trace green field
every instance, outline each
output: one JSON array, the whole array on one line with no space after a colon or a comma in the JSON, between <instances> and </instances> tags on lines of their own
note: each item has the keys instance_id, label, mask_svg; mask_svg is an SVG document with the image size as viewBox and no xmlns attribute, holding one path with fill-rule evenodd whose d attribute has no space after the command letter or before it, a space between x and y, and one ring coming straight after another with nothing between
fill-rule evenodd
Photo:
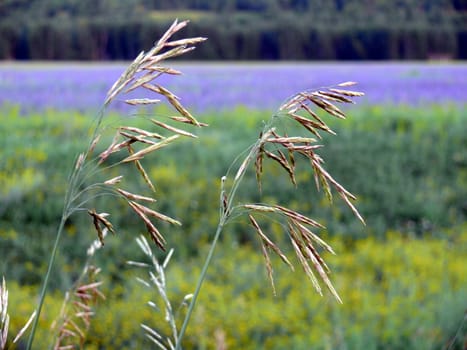
<instances>
[{"instance_id":1,"label":"green field","mask_svg":"<svg viewBox=\"0 0 467 350\"><path fill-rule=\"evenodd\" d=\"M273 260L276 281L277 297L272 294L257 239L247 221L239 219L227 226L187 334L185 348L208 349L224 344L230 349L417 349L462 348L467 332L464 320L467 295L467 222L467 106L432 105L419 108L402 106L359 107L351 109L347 121L331 120L330 125L338 135L323 138L324 148L319 150L330 173L358 198L356 204L368 223L363 227L337 196L332 205L314 189L313 174L303 170L298 178L300 190L290 185L277 166L269 165L261 197L257 190L254 171L248 172L238 198L243 202L285 203L325 224L328 229L319 233L331 241L337 256L325 256L333 272L331 276L344 302L341 306L327 293L319 297L299 269L292 273L277 259ZM46 262L60 217L67 178L77 156L86 146L92 121L90 117L76 113L50 111L42 114L22 116L13 108L4 108L0 133L0 269L7 281L10 293L11 332L15 335L35 306L37 289L46 268ZM255 141L263 123L272 112L239 109L226 113L197 116L211 126L198 132L199 139L190 139L167 148L159 155L144 160L145 167L156 187L157 207L163 212L182 221L183 227L160 226L170 246L176 249L167 273L170 296L177 307L185 295L193 291L208 244L217 224L220 178L225 175L235 157ZM118 234L107 238L105 247L97 253L94 263L101 268L106 300L99 302L85 349L144 348L150 346L139 325L142 321L166 335L168 331L163 312L157 312L145 305L148 300L157 300L155 290L142 289L134 278L146 273L125 263L129 260L145 260L134 239L144 231L127 207L116 201L96 197L94 205L110 213ZM83 266L87 248L96 237L89 216L78 213L67 222L66 233L60 250L36 348L45 348L50 336L50 325L59 313L64 291L73 283ZM122 118L113 114L108 120L108 142ZM127 189L138 191L141 185L130 181ZM276 235L279 245L286 247L286 238ZM284 123L283 128L291 134L295 126ZM166 115L166 110L155 110L155 115ZM186 310L182 306L179 320Z\"/></svg>"}]
</instances>

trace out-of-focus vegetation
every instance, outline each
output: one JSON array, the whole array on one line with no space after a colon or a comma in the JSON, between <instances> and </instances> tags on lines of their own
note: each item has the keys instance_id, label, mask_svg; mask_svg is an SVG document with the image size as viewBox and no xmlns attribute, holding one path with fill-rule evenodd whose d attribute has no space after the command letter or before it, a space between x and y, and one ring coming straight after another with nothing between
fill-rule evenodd
<instances>
[{"instance_id":1,"label":"out-of-focus vegetation","mask_svg":"<svg viewBox=\"0 0 467 350\"><path fill-rule=\"evenodd\" d=\"M212 347L215 339L235 348L307 349L312 343L314 348L422 349L439 348L454 341L453 349L461 349L466 332L461 323L465 311L467 269L463 261L467 251L466 205L467 191L467 137L466 108L461 106L434 105L423 108L371 106L354 108L349 119L329 122L339 136L325 136L322 153L326 168L358 198L357 205L369 225L363 228L338 198L332 208L322 194L315 193L312 173L301 173L301 192L280 178L281 169L271 164L263 183L263 198L257 192L254 171L248 173L240 197L249 202L261 201L286 203L325 224L329 231L319 233L330 240L338 256L327 258L334 273L332 278L345 304L340 307L329 297L320 298L299 272L291 273L278 259L274 261L277 297L272 296L258 244L247 222L238 221L228 226L205 286L188 333L188 348ZM60 214L68 173L86 138L91 121L89 117L75 112L54 112L23 116L13 107L2 111L5 117L0 133L0 270L9 282L12 335L20 328L34 307L37 284L45 271L44 256L48 256ZM193 290L209 238L217 222L219 181L233 158L255 140L260 126L273 113L239 108L232 112L198 117L213 126L199 131L200 138L166 148L161 159L156 156L142 161L157 189L158 209L184 222L180 230L161 225L161 230L176 252L167 272L169 289L175 304ZM99 306L91 331L88 348L141 348L147 345L138 324L143 321L164 333L163 316L143 304L157 295L154 291L142 289L133 278L142 272L126 265L127 260L145 260L133 239L144 230L122 203L108 201L95 206L112 213L118 236L107 238L105 247L97 254L96 264L104 270L107 300ZM86 249L95 238L91 220L85 212L68 221L52 287L68 288L81 269ZM61 300L58 289L49 296L36 346L51 342L49 324L58 316ZM122 117L113 114L108 120L110 138ZM273 235L277 228L272 225L264 228ZM169 115L167 110L155 110L156 115ZM283 124L290 132L294 124Z\"/></svg>"},{"instance_id":2,"label":"out-of-focus vegetation","mask_svg":"<svg viewBox=\"0 0 467 350\"><path fill-rule=\"evenodd\" d=\"M108 0L3 0L0 4L0 59L133 59L142 48L152 46L154 40L162 34L174 18L189 18L193 21L188 31L188 35L209 37L209 44L197 49L190 59L410 59L444 58L467 59L467 6L463 0L383 1L337 0L333 1L289 0L216 0L184 0L172 1L134 0L130 1Z\"/></svg>"},{"instance_id":3,"label":"out-of-focus vegetation","mask_svg":"<svg viewBox=\"0 0 467 350\"><path fill-rule=\"evenodd\" d=\"M289 203L293 207L318 219L328 227L329 233L347 240L369 236L384 238L386 231L397 230L406 236L423 237L444 237L444 229L464 223L466 216L467 180L467 162L465 150L467 142L466 107L433 106L424 108L374 106L355 109L350 119L329 121L339 136L326 136L320 151L331 174L349 190L358 195L358 207L369 225L363 228L348 209L338 198L331 207L323 195L316 192L312 172L302 172L298 180L302 189L298 191L279 175L282 169L266 162L268 176L264 180L262 198L258 192L254 172L247 173L239 196L247 202ZM44 269L42 256L48 252L51 236L59 219L68 172L81 148L90 123L89 117L77 113L51 112L39 115L20 116L15 109L4 110L5 119L0 132L1 148L0 183L1 271L23 283L37 283ZM273 113L238 109L233 112L201 117L213 126L199 131L200 138L166 148L162 157L155 156L143 162L158 191L158 209L183 221L182 228L162 227L170 243L177 246L179 256L187 257L197 253L199 244L208 240L217 222L219 182L234 158L256 139L262 122ZM120 215L111 219L121 232L119 238L107 248L106 255L135 254L129 243L140 228L130 212L118 201L97 202L95 206ZM67 259L63 264L77 263L93 236L89 216L85 213L73 216L67 225L68 236L63 246ZM227 236L238 242L249 242L251 235L247 231L247 223L236 222ZM119 116L109 118L109 137L119 124ZM290 131L294 124L284 124L284 129ZM155 114L168 115L169 111L160 111ZM142 191L137 188L127 188L137 193ZM297 167L303 165L297 158ZM63 276L62 283L70 278Z\"/></svg>"},{"instance_id":4,"label":"out-of-focus vegetation","mask_svg":"<svg viewBox=\"0 0 467 350\"><path fill-rule=\"evenodd\" d=\"M242 247L225 241L219 248L193 317L184 348L189 349L213 348L217 345L224 344L233 349L311 349L437 349L446 348L461 350L467 333L467 326L463 322L467 292L467 266L464 262L467 242L467 226L446 230L444 238L407 238L396 232L389 233L385 242L370 237L348 244L337 238L330 240L339 255L326 258L334 272L333 279L343 299L344 305L337 304L330 295L318 296L310 284L303 280L302 271L292 272L277 259L273 261L275 269L277 296L272 296L259 246L253 243ZM165 325L163 312L158 312L145 304L150 300L162 305L154 290L142 287L135 279L135 275L146 278L146 271L122 265L118 272L126 284L116 284L106 281L106 299L96 308L86 349L139 349L151 347L138 324L145 323L163 334L169 334L169 330ZM181 264L177 246L175 255L167 271L169 293L181 321L187 307L178 308L185 295L191 292L199 274L202 258L195 258ZM32 288L9 282L11 326L13 333L19 329L35 306L35 293ZM40 330L35 343L38 349L50 344L51 332L49 328L59 311L62 296L57 292L48 296ZM122 263L121 257L113 259L112 263ZM202 255L207 247L198 245ZM100 254L107 256L106 247Z\"/></svg>"}]
</instances>

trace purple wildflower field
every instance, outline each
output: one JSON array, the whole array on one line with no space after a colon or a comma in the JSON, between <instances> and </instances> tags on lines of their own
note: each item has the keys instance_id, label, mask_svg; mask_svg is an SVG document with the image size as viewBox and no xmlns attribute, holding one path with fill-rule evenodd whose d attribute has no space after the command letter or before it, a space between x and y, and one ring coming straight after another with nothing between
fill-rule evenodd
<instances>
[{"instance_id":1,"label":"purple wildflower field","mask_svg":"<svg viewBox=\"0 0 467 350\"><path fill-rule=\"evenodd\" d=\"M467 103L467 63L317 63L259 63L178 63L171 66L184 72L183 76L163 76L159 82L181 97L182 102L194 112L220 111L234 108L241 105L249 108L275 110L284 99L298 91L332 85L349 80L360 82L356 89L364 91L367 95L359 102L365 104L406 104L410 105L455 103L461 105ZM22 113L47 109L89 111L97 110L101 105L108 89L126 67L125 63L2 63L0 67L0 107L7 105L19 105ZM114 108L124 110L124 102L114 105ZM140 91L138 97L143 97Z\"/></svg>"}]
</instances>

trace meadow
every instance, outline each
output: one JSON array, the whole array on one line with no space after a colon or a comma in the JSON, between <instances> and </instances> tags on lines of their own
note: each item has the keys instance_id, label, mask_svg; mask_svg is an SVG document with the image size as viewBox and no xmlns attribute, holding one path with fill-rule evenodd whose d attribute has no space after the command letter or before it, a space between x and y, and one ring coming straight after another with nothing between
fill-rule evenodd
<instances>
[{"instance_id":1,"label":"meadow","mask_svg":"<svg viewBox=\"0 0 467 350\"><path fill-rule=\"evenodd\" d=\"M275 110L285 99L299 91L330 85L345 81L355 81L359 83L358 87L367 94L359 100L359 105L389 104L418 106L449 103L464 104L467 99L467 66L462 63L423 63L419 62L391 63L307 63L299 62L265 63L182 63L170 62L173 67L183 72L183 77L161 76L161 83L172 91L178 92L183 102L196 114L234 109L239 106L257 110ZM107 91L125 68L125 63L99 63L95 64L83 63L7 63L0 63L0 105L19 105L23 113L43 111L47 109L86 111L97 111L101 105ZM129 113L128 107L121 101L111 107L118 111Z\"/></svg>"},{"instance_id":2,"label":"meadow","mask_svg":"<svg viewBox=\"0 0 467 350\"><path fill-rule=\"evenodd\" d=\"M356 204L368 225L363 227L339 198L332 205L314 190L313 175L303 171L297 180L304 190L298 191L280 176L278 167L270 166L263 196L273 203L285 203L327 225L319 234L331 242L337 256L326 256L333 272L331 277L344 302L338 305L329 293L320 298L297 270L293 274L273 258L277 297L271 291L257 241L246 221L236 220L226 228L188 331L185 347L196 349L226 348L259 349L461 349L467 338L466 314L467 286L467 228L466 223L467 173L467 65L412 63L402 64L377 63L309 64L175 64L185 75L164 82L200 120L211 126L198 132L199 140L180 142L146 164L148 173L157 185L160 209L184 222L182 228L166 226L168 246L176 250L166 272L169 295L177 307L193 288L217 220L220 179L236 156L254 141L264 122L287 97L300 90L326 86L349 80L359 81L358 89L366 93L356 106L346 107L348 120L328 120L337 136L325 136L320 154L327 160L326 168L358 198ZM0 65L0 104L2 125L0 132L0 268L9 284L12 333L19 329L33 309L38 286L46 268L46 259L60 215L69 172L89 133L89 126L107 91L124 67L120 64L5 64ZM145 348L149 345L139 323L149 324L163 334L169 333L163 313L145 305L158 297L152 288L141 288L134 278L144 274L125 262L146 260L134 240L142 231L128 209L112 202L105 205L120 215L112 221L121 233L106 240L106 246L97 252L94 263L102 269L106 300L99 303L86 345L86 349ZM50 327L60 311L64 291L74 282L86 258L86 249L96 237L88 217L77 215L69 220L40 325L37 349L49 345ZM109 117L109 129L125 116L170 115L169 108L144 109L124 107L118 102ZM244 202L258 199L254 172L247 172L239 196ZM277 233L278 228L272 223L268 229ZM295 126L285 125L292 134ZM177 310L183 315L185 306Z\"/></svg>"}]
</instances>

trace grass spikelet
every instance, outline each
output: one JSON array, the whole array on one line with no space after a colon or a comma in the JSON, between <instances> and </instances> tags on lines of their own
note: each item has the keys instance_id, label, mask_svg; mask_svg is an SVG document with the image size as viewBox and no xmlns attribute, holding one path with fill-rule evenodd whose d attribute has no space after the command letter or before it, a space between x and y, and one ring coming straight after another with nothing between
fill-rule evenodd
<instances>
[{"instance_id":1,"label":"grass spikelet","mask_svg":"<svg viewBox=\"0 0 467 350\"><path fill-rule=\"evenodd\" d=\"M150 178L146 172L144 168L139 160L134 160L134 163L138 171L141 175L146 184L147 184L152 191L153 193L157 191L156 190ZM130 155L134 154L134 151L130 145L129 144L128 149Z\"/></svg>"},{"instance_id":2,"label":"grass spikelet","mask_svg":"<svg viewBox=\"0 0 467 350\"><path fill-rule=\"evenodd\" d=\"M179 23L177 19L176 19L169 28L157 42L154 49L154 53L157 53L159 47L163 47L172 35L183 28L186 27L189 22L190 21L183 21Z\"/></svg>"},{"instance_id":3,"label":"grass spikelet","mask_svg":"<svg viewBox=\"0 0 467 350\"><path fill-rule=\"evenodd\" d=\"M199 122L194 118L188 110L184 108L180 102L178 100L179 98L169 91L161 86L157 85L157 86L147 83L142 86L149 90L165 96L171 105L183 116L191 121L193 125L199 126Z\"/></svg>"},{"instance_id":4,"label":"grass spikelet","mask_svg":"<svg viewBox=\"0 0 467 350\"><path fill-rule=\"evenodd\" d=\"M101 136L99 133L92 141L88 151L88 156L92 154L93 153L96 146L100 140Z\"/></svg>"},{"instance_id":5,"label":"grass spikelet","mask_svg":"<svg viewBox=\"0 0 467 350\"><path fill-rule=\"evenodd\" d=\"M105 105L108 105L128 84L132 79L134 75L137 71L145 57L144 51L143 50L127 68L109 90L105 101Z\"/></svg>"},{"instance_id":6,"label":"grass spikelet","mask_svg":"<svg viewBox=\"0 0 467 350\"><path fill-rule=\"evenodd\" d=\"M288 223L291 240L297 256L304 270L309 277L318 293L322 295L321 287L308 262L310 262L332 294L338 302L343 303L335 290L325 270L328 268L324 261L310 242L306 240L296 228L296 223L292 219Z\"/></svg>"},{"instance_id":7,"label":"grass spikelet","mask_svg":"<svg viewBox=\"0 0 467 350\"><path fill-rule=\"evenodd\" d=\"M37 311L34 311L31 315L26 323L20 330L13 340L13 342L14 344L18 342L18 340L22 337L29 327L35 318L37 313Z\"/></svg>"},{"instance_id":8,"label":"grass spikelet","mask_svg":"<svg viewBox=\"0 0 467 350\"><path fill-rule=\"evenodd\" d=\"M85 155L84 153L80 153L77 160L75 165L75 169L79 169L82 165L85 159Z\"/></svg>"},{"instance_id":9,"label":"grass spikelet","mask_svg":"<svg viewBox=\"0 0 467 350\"><path fill-rule=\"evenodd\" d=\"M352 81L348 81L346 82L340 83L336 86L343 87L347 87L356 85L357 83Z\"/></svg>"},{"instance_id":10,"label":"grass spikelet","mask_svg":"<svg viewBox=\"0 0 467 350\"><path fill-rule=\"evenodd\" d=\"M366 95L362 92L361 92L346 90L341 89L329 88L330 91L341 95L355 97L360 97ZM340 86L342 86L341 84Z\"/></svg>"},{"instance_id":11,"label":"grass spikelet","mask_svg":"<svg viewBox=\"0 0 467 350\"><path fill-rule=\"evenodd\" d=\"M362 224L366 225L366 223L365 221L359 212L356 208L350 201L349 196L342 192L339 192L340 195L346 203L350 208L354 214L362 223ZM350 198L353 199L355 198Z\"/></svg>"},{"instance_id":12,"label":"grass spikelet","mask_svg":"<svg viewBox=\"0 0 467 350\"><path fill-rule=\"evenodd\" d=\"M316 221L301 214L297 212L279 205L275 205L274 207L286 216L292 219L311 226L324 229L325 227Z\"/></svg>"},{"instance_id":13,"label":"grass spikelet","mask_svg":"<svg viewBox=\"0 0 467 350\"><path fill-rule=\"evenodd\" d=\"M153 145L157 143L153 141L140 136L129 133L122 130L119 130L118 133L122 136L128 139L129 142L128 145L138 142L146 144Z\"/></svg>"},{"instance_id":14,"label":"grass spikelet","mask_svg":"<svg viewBox=\"0 0 467 350\"><path fill-rule=\"evenodd\" d=\"M90 264L90 260L88 260L81 276L72 288L66 293L59 319L53 323L52 328L57 330L57 337L53 348L54 350L83 348L85 343L86 337L91 325L91 320L94 315L94 307L98 304L99 300L105 300L105 295L98 289L102 286L103 282L97 280L100 269Z\"/></svg>"},{"instance_id":15,"label":"grass spikelet","mask_svg":"<svg viewBox=\"0 0 467 350\"><path fill-rule=\"evenodd\" d=\"M291 241L293 247L297 257L305 273L311 281L313 286L318 294L322 296L322 290L320 285L317 279L308 263L306 256L303 253L303 244L297 235L293 227L289 224L289 230Z\"/></svg>"},{"instance_id":16,"label":"grass spikelet","mask_svg":"<svg viewBox=\"0 0 467 350\"><path fill-rule=\"evenodd\" d=\"M146 74L139 78L135 80L133 84L128 87L125 91L125 93L128 93L142 86L147 83L148 83L152 81L160 75L157 74L155 75L151 72L147 72Z\"/></svg>"},{"instance_id":17,"label":"grass spikelet","mask_svg":"<svg viewBox=\"0 0 467 350\"><path fill-rule=\"evenodd\" d=\"M136 142L133 140L126 140L123 142L118 142L119 134L116 134L112 142L108 147L107 149L100 153L99 158L99 163L97 164L102 164L110 155L119 151L122 149L127 148L130 144Z\"/></svg>"},{"instance_id":18,"label":"grass spikelet","mask_svg":"<svg viewBox=\"0 0 467 350\"><path fill-rule=\"evenodd\" d=\"M188 132L174 127L156 120L155 119L151 119L152 122L157 125L163 128L173 132L177 134L194 138L197 138L197 136L193 134Z\"/></svg>"},{"instance_id":19,"label":"grass spikelet","mask_svg":"<svg viewBox=\"0 0 467 350\"><path fill-rule=\"evenodd\" d=\"M105 217L109 215L107 213L103 213L99 214L93 209L92 210L88 210L88 214L93 218L93 223L95 228L97 232L98 238L102 245L104 245L104 235L101 226L102 225L114 234L115 232L112 224Z\"/></svg>"},{"instance_id":20,"label":"grass spikelet","mask_svg":"<svg viewBox=\"0 0 467 350\"><path fill-rule=\"evenodd\" d=\"M261 178L263 171L263 161L265 150L263 144L259 149L255 159L255 173L256 179L258 186L259 191L261 194Z\"/></svg>"},{"instance_id":21,"label":"grass spikelet","mask_svg":"<svg viewBox=\"0 0 467 350\"><path fill-rule=\"evenodd\" d=\"M176 140L179 136L180 135L173 135L155 144L145 148L127 157L123 160L122 159L122 163L131 162L137 160L143 159L146 155L162 148L167 146L172 142Z\"/></svg>"},{"instance_id":22,"label":"grass spikelet","mask_svg":"<svg viewBox=\"0 0 467 350\"><path fill-rule=\"evenodd\" d=\"M126 198L130 200L138 200L145 201L153 203L156 202L156 198L155 200L154 198L140 195L131 193L123 190L121 189L117 189L118 192Z\"/></svg>"},{"instance_id":23,"label":"grass spikelet","mask_svg":"<svg viewBox=\"0 0 467 350\"><path fill-rule=\"evenodd\" d=\"M0 288L0 349L5 349L7 340L9 325L9 316L7 311L8 309L8 291L6 287L5 277L2 277L2 284Z\"/></svg>"},{"instance_id":24,"label":"grass spikelet","mask_svg":"<svg viewBox=\"0 0 467 350\"><path fill-rule=\"evenodd\" d=\"M164 221L174 225L181 226L182 224L180 221L176 220L158 212L151 209L133 201L130 203L137 207L140 211L146 215L151 216L162 221Z\"/></svg>"},{"instance_id":25,"label":"grass spikelet","mask_svg":"<svg viewBox=\"0 0 467 350\"><path fill-rule=\"evenodd\" d=\"M274 207L263 205L250 204L247 204L243 205L244 208L261 212L273 212L271 213L279 212L277 211L279 210Z\"/></svg>"},{"instance_id":26,"label":"grass spikelet","mask_svg":"<svg viewBox=\"0 0 467 350\"><path fill-rule=\"evenodd\" d=\"M140 99L128 99L124 102L130 105L147 105L156 104L160 102L160 100L158 99L150 99L144 98Z\"/></svg>"},{"instance_id":27,"label":"grass spikelet","mask_svg":"<svg viewBox=\"0 0 467 350\"><path fill-rule=\"evenodd\" d=\"M306 104L304 103L300 103L300 108L305 111L314 119L318 122L318 124L325 128L327 128L327 126L325 122Z\"/></svg>"},{"instance_id":28,"label":"grass spikelet","mask_svg":"<svg viewBox=\"0 0 467 350\"><path fill-rule=\"evenodd\" d=\"M349 103L353 104L356 103L352 100L346 97L341 94L334 93L329 91L320 91L318 92L319 96L320 96L326 99L329 99L333 101L345 103Z\"/></svg>"},{"instance_id":29,"label":"grass spikelet","mask_svg":"<svg viewBox=\"0 0 467 350\"><path fill-rule=\"evenodd\" d=\"M305 252L306 252L309 259L312 263L315 269L318 273L328 289L338 302L342 304L342 301L325 271L320 263L321 258L318 259L313 253L310 249L309 247L305 247Z\"/></svg>"},{"instance_id":30,"label":"grass spikelet","mask_svg":"<svg viewBox=\"0 0 467 350\"><path fill-rule=\"evenodd\" d=\"M7 346L8 336L9 329L10 317L8 313L8 304L9 294L4 276L2 276L2 282L0 286L0 350L8 350ZM37 311L34 311L29 318L25 324L20 330L15 337L11 343L16 344L19 340L22 337L36 317Z\"/></svg>"},{"instance_id":31,"label":"grass spikelet","mask_svg":"<svg viewBox=\"0 0 467 350\"><path fill-rule=\"evenodd\" d=\"M192 45L203 42L204 41L208 39L204 37L198 37L196 38L190 38L184 39L168 42L167 41L166 46L181 46Z\"/></svg>"},{"instance_id":32,"label":"grass spikelet","mask_svg":"<svg viewBox=\"0 0 467 350\"><path fill-rule=\"evenodd\" d=\"M290 267L292 271L295 270L293 266L287 258L285 254L281 251L279 247L275 244L264 234L259 225L252 215L250 214L249 213L249 218L256 231L266 246L270 248L280 257L282 261Z\"/></svg>"},{"instance_id":33,"label":"grass spikelet","mask_svg":"<svg viewBox=\"0 0 467 350\"><path fill-rule=\"evenodd\" d=\"M135 134L145 137L158 139L161 140L165 138L165 137L159 134L154 132L150 132L136 127L126 126L121 126L118 131L125 130Z\"/></svg>"},{"instance_id":34,"label":"grass spikelet","mask_svg":"<svg viewBox=\"0 0 467 350\"><path fill-rule=\"evenodd\" d=\"M318 236L315 234L305 226L298 222L294 222L295 226L299 229L303 237L307 237L307 239L314 241L317 243L329 252L334 255L336 254L330 245L328 244Z\"/></svg>"},{"instance_id":35,"label":"grass spikelet","mask_svg":"<svg viewBox=\"0 0 467 350\"><path fill-rule=\"evenodd\" d=\"M146 66L145 64L144 69L151 71L168 74L169 75L180 75L183 73L180 71L176 70L172 68L155 65L150 65Z\"/></svg>"},{"instance_id":36,"label":"grass spikelet","mask_svg":"<svg viewBox=\"0 0 467 350\"><path fill-rule=\"evenodd\" d=\"M234 181L238 181L243 175L245 172L248 165L250 161L250 160L248 157L244 159L237 172L235 176Z\"/></svg>"},{"instance_id":37,"label":"grass spikelet","mask_svg":"<svg viewBox=\"0 0 467 350\"><path fill-rule=\"evenodd\" d=\"M294 169L289 163L287 159L283 153L279 150L278 149L279 156L278 156L271 152L265 150L264 152L268 158L270 158L276 161L283 168L287 171L292 182L296 187L297 185L295 177Z\"/></svg>"},{"instance_id":38,"label":"grass spikelet","mask_svg":"<svg viewBox=\"0 0 467 350\"><path fill-rule=\"evenodd\" d=\"M188 124L195 125L196 125L192 119L181 116L171 116L169 118L175 121ZM208 126L208 124L200 122L198 122L198 126L203 127L204 127Z\"/></svg>"},{"instance_id":39,"label":"grass spikelet","mask_svg":"<svg viewBox=\"0 0 467 350\"><path fill-rule=\"evenodd\" d=\"M317 106L321 108L330 114L336 117L341 119L345 119L345 114L335 106L332 104L321 98L319 98L315 95L310 95L311 96L308 96L309 100Z\"/></svg>"},{"instance_id":40,"label":"grass spikelet","mask_svg":"<svg viewBox=\"0 0 467 350\"><path fill-rule=\"evenodd\" d=\"M317 142L317 140L313 138L297 136L293 137L281 137L271 138L266 141L268 142L275 143L279 143L285 145L289 144L290 143L312 143Z\"/></svg>"},{"instance_id":41,"label":"grass spikelet","mask_svg":"<svg viewBox=\"0 0 467 350\"><path fill-rule=\"evenodd\" d=\"M150 234L151 238L156 245L162 250L165 251L165 246L166 242L164 238L155 226L138 206L135 202L131 201L127 201L130 206L135 212L143 221L144 222L148 232Z\"/></svg>"},{"instance_id":42,"label":"grass spikelet","mask_svg":"<svg viewBox=\"0 0 467 350\"><path fill-rule=\"evenodd\" d=\"M269 254L268 253L267 248L263 240L261 240L261 250L264 258L267 271L268 277L270 281L273 294L275 296L277 296L274 282L272 265Z\"/></svg>"}]
</instances>

